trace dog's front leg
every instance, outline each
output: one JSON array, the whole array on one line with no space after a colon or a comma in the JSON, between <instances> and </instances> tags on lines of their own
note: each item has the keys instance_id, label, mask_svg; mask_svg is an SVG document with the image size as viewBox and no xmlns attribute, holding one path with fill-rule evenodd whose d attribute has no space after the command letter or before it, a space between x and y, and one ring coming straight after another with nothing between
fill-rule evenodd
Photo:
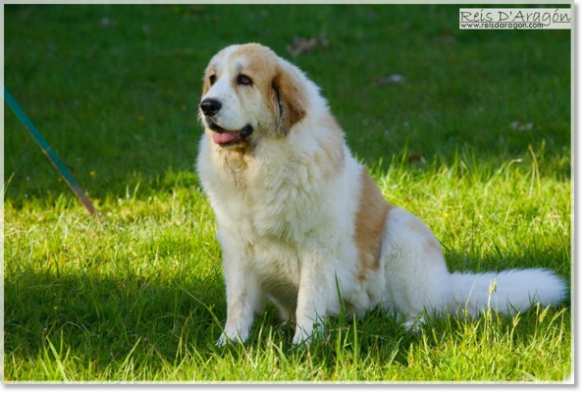
<instances>
[{"instance_id":1,"label":"dog's front leg","mask_svg":"<svg viewBox=\"0 0 585 395\"><path fill-rule=\"evenodd\" d=\"M257 278L254 272L247 269L248 266L243 262L239 260L231 260L226 257L223 264L224 270L224 276L226 284L227 308L227 321L223 332L216 344L222 346L229 340L236 341L236 340L244 342L247 338L254 319L254 313L262 308L265 298Z\"/></svg>"},{"instance_id":2,"label":"dog's front leg","mask_svg":"<svg viewBox=\"0 0 585 395\"><path fill-rule=\"evenodd\" d=\"M328 285L326 280L327 262L320 253L316 253L306 258L301 264L299 291L297 299L296 320L296 330L292 343L299 344L308 340L313 333L322 329L322 325L326 312L328 289Z\"/></svg>"}]
</instances>

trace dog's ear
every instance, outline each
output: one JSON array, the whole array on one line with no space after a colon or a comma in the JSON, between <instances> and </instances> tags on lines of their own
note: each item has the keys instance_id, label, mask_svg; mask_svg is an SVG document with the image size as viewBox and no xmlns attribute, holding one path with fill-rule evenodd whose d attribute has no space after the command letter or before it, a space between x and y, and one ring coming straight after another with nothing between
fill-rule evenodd
<instances>
[{"instance_id":1,"label":"dog's ear","mask_svg":"<svg viewBox=\"0 0 585 395\"><path fill-rule=\"evenodd\" d=\"M277 72L272 81L271 90L271 95L275 113L278 118L277 133L281 135L287 135L293 125L300 121L306 114L307 98L304 89L304 82L299 72L288 65L282 65L278 67Z\"/></svg>"}]
</instances>

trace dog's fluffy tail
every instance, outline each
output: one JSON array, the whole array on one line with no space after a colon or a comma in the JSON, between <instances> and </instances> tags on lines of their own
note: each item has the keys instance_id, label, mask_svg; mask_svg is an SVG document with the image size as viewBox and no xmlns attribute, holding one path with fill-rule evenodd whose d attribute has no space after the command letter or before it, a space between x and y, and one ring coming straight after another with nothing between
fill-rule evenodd
<instances>
[{"instance_id":1,"label":"dog's fluffy tail","mask_svg":"<svg viewBox=\"0 0 585 395\"><path fill-rule=\"evenodd\" d=\"M524 312L534 304L539 303L544 306L556 306L566 299L567 287L565 281L551 271L544 269L523 269L499 272L479 273L452 273L451 277L453 305L457 310L466 309L472 317L487 309L504 313Z\"/></svg>"}]
</instances>

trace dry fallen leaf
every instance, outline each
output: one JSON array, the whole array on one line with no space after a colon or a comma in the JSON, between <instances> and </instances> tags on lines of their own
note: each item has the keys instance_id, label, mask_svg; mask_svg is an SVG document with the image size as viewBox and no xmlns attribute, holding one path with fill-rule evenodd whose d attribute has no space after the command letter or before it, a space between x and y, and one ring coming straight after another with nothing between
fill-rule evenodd
<instances>
[{"instance_id":1,"label":"dry fallen leaf","mask_svg":"<svg viewBox=\"0 0 585 395\"><path fill-rule=\"evenodd\" d=\"M454 37L451 33L450 31L443 31L440 35L440 39L443 43L447 44L451 43L455 41Z\"/></svg>"},{"instance_id":2,"label":"dry fallen leaf","mask_svg":"<svg viewBox=\"0 0 585 395\"><path fill-rule=\"evenodd\" d=\"M309 39L305 39L300 37L295 36L292 44L287 46L287 51L294 57L302 53L312 51L319 47L322 48L327 48L329 45L329 41L323 35L319 35Z\"/></svg>"},{"instance_id":3,"label":"dry fallen leaf","mask_svg":"<svg viewBox=\"0 0 585 395\"><path fill-rule=\"evenodd\" d=\"M373 78L374 83L379 86L382 85L391 84L395 84L397 85L402 84L406 81L405 77L399 74L392 74L386 77L377 77Z\"/></svg>"},{"instance_id":4,"label":"dry fallen leaf","mask_svg":"<svg viewBox=\"0 0 585 395\"><path fill-rule=\"evenodd\" d=\"M424 157L422 155L418 154L412 154L408 159L409 163L426 163L426 161Z\"/></svg>"},{"instance_id":5,"label":"dry fallen leaf","mask_svg":"<svg viewBox=\"0 0 585 395\"><path fill-rule=\"evenodd\" d=\"M519 121L515 121L510 124L510 126L511 128L517 131L521 131L530 130L532 129L533 125L532 123L523 124L523 123Z\"/></svg>"}]
</instances>

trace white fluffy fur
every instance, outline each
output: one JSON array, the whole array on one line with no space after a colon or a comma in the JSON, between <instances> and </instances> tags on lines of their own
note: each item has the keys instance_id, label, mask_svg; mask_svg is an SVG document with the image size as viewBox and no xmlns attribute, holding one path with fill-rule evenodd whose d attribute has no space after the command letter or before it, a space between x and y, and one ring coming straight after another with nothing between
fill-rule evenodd
<instances>
[{"instance_id":1,"label":"white fluffy fur","mask_svg":"<svg viewBox=\"0 0 585 395\"><path fill-rule=\"evenodd\" d=\"M255 149L221 147L213 142L206 117L201 116L207 131L201 139L197 166L200 178L217 218L218 229L217 236L223 252L223 264L227 293L228 315L224 332L218 343L247 338L256 312L261 312L268 297L280 308L283 318L295 319L297 327L293 342L304 342L320 324L322 316L339 314L340 308L339 294L348 307L348 315L360 315L380 304L404 315L412 323L425 311L452 312L465 308L474 315L488 307L501 312L525 310L534 302L555 306L565 298L565 284L559 277L544 269L513 270L500 273L471 274L449 273L440 248L426 248L438 244L430 230L415 216L400 208L390 208L383 230L380 258L370 275L360 277L359 247L356 243L356 220L359 215L362 167L352 156L348 148L342 142L343 160L336 172L325 171L326 164L313 159L325 152L333 131L326 120L331 117L327 104L316 85L294 66L262 47L249 45L228 47L213 58L210 66L218 79L202 97L219 100L224 105L214 120L226 129L235 130L250 124L256 128L249 141ZM238 72L233 68L236 63L242 69L255 62L275 66L294 77L296 88L304 98L304 116L289 129L285 136L276 136L270 129L277 121L266 97L267 90L260 86L240 87L232 83ZM249 55L259 48L263 51L260 58ZM251 75L252 79L268 77Z\"/></svg>"}]
</instances>

